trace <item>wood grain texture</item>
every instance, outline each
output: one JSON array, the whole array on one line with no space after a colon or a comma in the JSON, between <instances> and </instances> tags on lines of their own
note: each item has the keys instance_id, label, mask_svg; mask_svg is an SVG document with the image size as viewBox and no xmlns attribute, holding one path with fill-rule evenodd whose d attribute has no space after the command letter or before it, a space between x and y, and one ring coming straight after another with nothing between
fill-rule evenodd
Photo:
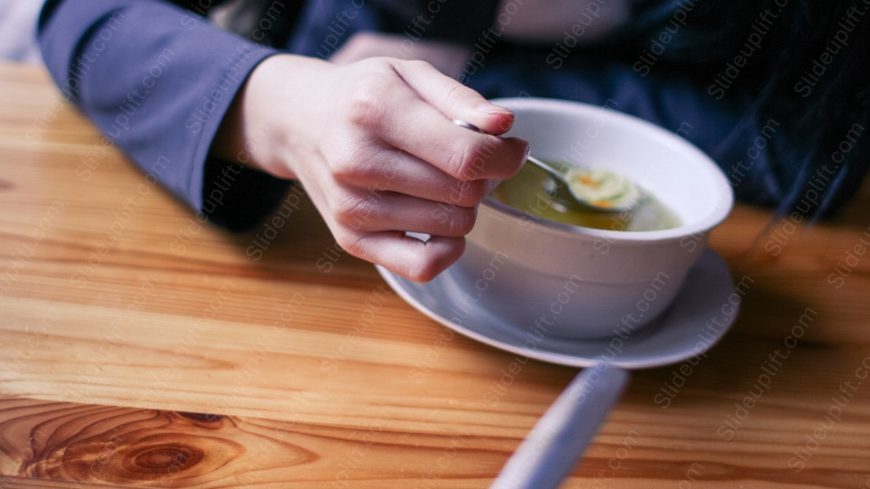
<instances>
[{"instance_id":1,"label":"wood grain texture","mask_svg":"<svg viewBox=\"0 0 870 489\"><path fill-rule=\"evenodd\" d=\"M76 112L64 103L41 69L0 65L0 328L0 487L277 487L486 488L519 441L576 372L519 358L459 337L417 313L390 292L371 267L340 252L304 196L291 195L290 217L245 234L231 235L202 222L162 190L151 185ZM627 392L566 487L648 488L683 487L870 488L870 267L868 258L856 255L863 240L870 246L870 186L839 218L808 228L776 224L766 236L761 234L771 217L767 211L741 206L712 237L712 247L727 258L738 281L745 276L745 308L734 330L708 355L680 365L637 372Z\"/></svg>"}]
</instances>

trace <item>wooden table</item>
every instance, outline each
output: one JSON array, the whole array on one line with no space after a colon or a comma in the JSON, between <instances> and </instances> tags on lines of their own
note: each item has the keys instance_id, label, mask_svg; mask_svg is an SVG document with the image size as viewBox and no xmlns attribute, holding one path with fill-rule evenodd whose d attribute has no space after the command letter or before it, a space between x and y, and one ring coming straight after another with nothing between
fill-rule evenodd
<instances>
[{"instance_id":1,"label":"wooden table","mask_svg":"<svg viewBox=\"0 0 870 489\"><path fill-rule=\"evenodd\" d=\"M341 253L308 203L281 226L233 236L204 223L158 187L154 187L61 98L41 68L4 65L0 70L0 487L75 487L486 488L525 434L577 371L522 359L463 338L419 314L390 291L371 266ZM713 236L712 246L728 260L738 281L744 280L745 307L736 327L707 355L680 365L639 372L565 488L791 487L870 488L870 278L870 259L858 255L870 244L870 190L862 196L838 218L807 230L780 223L766 237L760 234L770 218L766 211L740 206ZM270 243L261 260L252 259L246 250L265 236Z\"/></svg>"}]
</instances>

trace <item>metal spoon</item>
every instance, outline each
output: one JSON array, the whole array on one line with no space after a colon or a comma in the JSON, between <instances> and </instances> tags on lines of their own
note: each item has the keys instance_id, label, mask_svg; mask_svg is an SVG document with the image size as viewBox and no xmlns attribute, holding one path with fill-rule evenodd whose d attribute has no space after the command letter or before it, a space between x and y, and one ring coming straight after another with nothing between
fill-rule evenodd
<instances>
[{"instance_id":1,"label":"metal spoon","mask_svg":"<svg viewBox=\"0 0 870 489\"><path fill-rule=\"evenodd\" d=\"M603 212L628 212L634 209L644 198L644 194L640 188L624 177L605 170L593 170L575 167L565 171L541 160L529 154L526 160L548 174L556 185L554 191L564 195L570 195L570 200L590 209ZM583 195L581 192L588 179L589 184L596 183L594 179L596 175L604 178L617 179L616 184L622 186L620 193L614 198L596 198L593 191L591 195ZM484 133L481 129L470 123L454 118L453 123L459 126L480 133ZM568 200L563 197L562 201Z\"/></svg>"}]
</instances>

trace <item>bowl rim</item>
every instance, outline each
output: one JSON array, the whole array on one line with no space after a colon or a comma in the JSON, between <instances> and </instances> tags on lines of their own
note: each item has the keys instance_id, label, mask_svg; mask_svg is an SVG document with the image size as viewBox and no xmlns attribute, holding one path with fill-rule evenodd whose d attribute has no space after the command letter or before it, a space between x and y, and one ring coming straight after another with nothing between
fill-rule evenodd
<instances>
[{"instance_id":1,"label":"bowl rim","mask_svg":"<svg viewBox=\"0 0 870 489\"><path fill-rule=\"evenodd\" d=\"M614 242L649 242L666 241L704 233L716 227L728 216L734 204L734 193L728 179L719 167L709 156L687 140L676 134L650 122L615 110L577 101L531 97L513 97L490 100L496 104L503 105L510 110L541 109L555 112L593 114L600 117L608 118L615 123L630 126L649 133L683 153L688 153L691 159L704 167L713 179L713 184L719 192L720 197L712 211L702 218L692 223L671 228L652 231L621 231L583 227L554 221L532 215L503 203L488 194L483 201L483 205L507 217L529 222L548 230L570 235L602 239Z\"/></svg>"}]
</instances>

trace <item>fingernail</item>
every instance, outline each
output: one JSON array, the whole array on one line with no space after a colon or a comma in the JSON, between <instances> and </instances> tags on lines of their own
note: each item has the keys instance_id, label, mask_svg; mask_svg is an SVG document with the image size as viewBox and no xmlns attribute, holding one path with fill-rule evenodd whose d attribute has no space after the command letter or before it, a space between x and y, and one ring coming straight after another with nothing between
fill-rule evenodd
<instances>
[{"instance_id":1,"label":"fingernail","mask_svg":"<svg viewBox=\"0 0 870 489\"><path fill-rule=\"evenodd\" d=\"M493 115L508 115L513 116L513 112L508 109L492 103L488 102L484 102L477 106L476 109L482 112Z\"/></svg>"}]
</instances>

